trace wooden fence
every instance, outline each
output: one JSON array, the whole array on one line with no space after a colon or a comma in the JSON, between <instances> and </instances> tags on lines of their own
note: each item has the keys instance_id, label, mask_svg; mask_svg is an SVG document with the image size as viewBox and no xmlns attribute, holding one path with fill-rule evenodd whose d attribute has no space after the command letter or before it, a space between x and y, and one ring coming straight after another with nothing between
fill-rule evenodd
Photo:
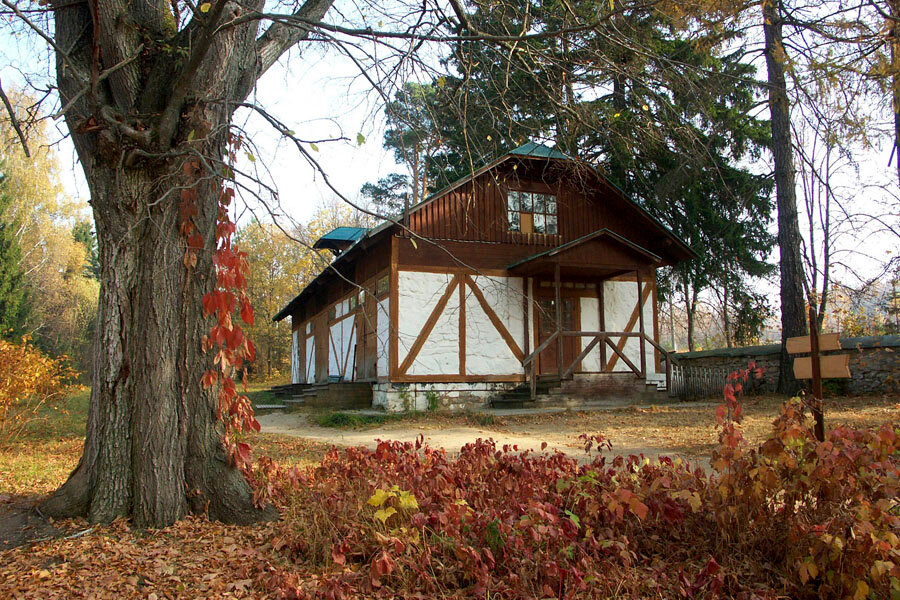
<instances>
[{"instance_id":1,"label":"wooden fence","mask_svg":"<svg viewBox=\"0 0 900 600\"><path fill-rule=\"evenodd\" d=\"M723 367L680 366L674 363L671 367L670 380L668 388L669 396L682 399L703 398L708 398L722 395L730 369Z\"/></svg>"}]
</instances>

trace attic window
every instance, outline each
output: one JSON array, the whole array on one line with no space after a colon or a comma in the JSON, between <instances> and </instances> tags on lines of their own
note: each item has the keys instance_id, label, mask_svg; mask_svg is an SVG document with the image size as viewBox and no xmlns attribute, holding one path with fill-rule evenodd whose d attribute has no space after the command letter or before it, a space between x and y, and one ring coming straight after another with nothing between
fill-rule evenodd
<instances>
[{"instance_id":1,"label":"attic window","mask_svg":"<svg viewBox=\"0 0 900 600\"><path fill-rule=\"evenodd\" d=\"M558 234L557 206L556 197L550 194L536 193L517 191L508 191L508 219L510 231L518 231L524 233L533 233Z\"/></svg>"}]
</instances>

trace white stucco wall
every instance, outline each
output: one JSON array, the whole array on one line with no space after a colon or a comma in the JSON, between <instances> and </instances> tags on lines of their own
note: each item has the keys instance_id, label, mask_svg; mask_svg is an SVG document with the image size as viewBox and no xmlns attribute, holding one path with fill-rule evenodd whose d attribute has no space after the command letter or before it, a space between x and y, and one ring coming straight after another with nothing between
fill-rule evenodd
<instances>
[{"instance_id":1,"label":"white stucco wall","mask_svg":"<svg viewBox=\"0 0 900 600\"><path fill-rule=\"evenodd\" d=\"M376 350L377 354L376 369L376 375L379 377L385 377L389 375L390 369L389 355L390 345L390 305L389 298L385 298L378 303L376 317L376 333L377 337Z\"/></svg>"},{"instance_id":2,"label":"white stucco wall","mask_svg":"<svg viewBox=\"0 0 900 600\"><path fill-rule=\"evenodd\" d=\"M302 383L303 375L306 373L302 373L299 362L299 348L300 330L292 330L292 337L291 362L291 380L293 384Z\"/></svg>"},{"instance_id":3,"label":"white stucco wall","mask_svg":"<svg viewBox=\"0 0 900 600\"><path fill-rule=\"evenodd\" d=\"M638 295L636 282L630 281L605 281L604 286L604 314L607 331L624 331L627 325L636 304ZM635 336L627 339L623 352L639 369L640 366L640 342ZM653 309L652 293L643 306L645 333L652 337L653 331ZM655 373L655 366L653 346L645 343L645 350L647 373ZM613 370L617 372L630 370L627 364L618 358ZM635 322L632 331L639 332L639 322ZM612 350L607 349L608 362L614 354ZM617 339L612 341L617 344ZM650 285L645 282L644 286Z\"/></svg>"},{"instance_id":4,"label":"white stucco wall","mask_svg":"<svg viewBox=\"0 0 900 600\"><path fill-rule=\"evenodd\" d=\"M311 383L315 382L316 375L315 364L316 366L315 349L315 340L314 336L306 339L306 382Z\"/></svg>"},{"instance_id":5,"label":"white stucco wall","mask_svg":"<svg viewBox=\"0 0 900 600\"><path fill-rule=\"evenodd\" d=\"M467 288L466 293L466 373L471 375L510 374L518 374L522 372L521 364L485 312L472 290ZM524 334L523 311L523 278L512 278L477 276L472 278L481 291L487 303L492 309L521 349Z\"/></svg>"},{"instance_id":6,"label":"white stucco wall","mask_svg":"<svg viewBox=\"0 0 900 600\"><path fill-rule=\"evenodd\" d=\"M598 306L599 302L598 298L583 297L580 300L580 318L582 331L600 331L599 316L599 311ZM601 370L601 361L600 344L598 343L582 362L582 370L592 372L597 372ZM594 339L589 337L581 337L576 347L578 354Z\"/></svg>"},{"instance_id":7,"label":"white stucco wall","mask_svg":"<svg viewBox=\"0 0 900 600\"><path fill-rule=\"evenodd\" d=\"M356 343L355 334L355 318L351 316L333 324L330 329L329 377L341 377L348 381L353 379L353 355ZM347 304L343 302L338 304Z\"/></svg>"},{"instance_id":8,"label":"white stucco wall","mask_svg":"<svg viewBox=\"0 0 900 600\"><path fill-rule=\"evenodd\" d=\"M399 364L404 361L409 351L452 279L452 275L401 271L398 280L398 303L399 317L398 326ZM430 334L406 374L412 375L459 374L459 290L454 290Z\"/></svg>"}]
</instances>

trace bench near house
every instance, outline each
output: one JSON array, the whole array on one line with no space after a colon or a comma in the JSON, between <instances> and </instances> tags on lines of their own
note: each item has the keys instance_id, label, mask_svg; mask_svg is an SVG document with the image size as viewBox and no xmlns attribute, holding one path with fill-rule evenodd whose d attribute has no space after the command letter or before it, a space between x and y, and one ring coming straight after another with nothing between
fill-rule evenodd
<instances>
[{"instance_id":1,"label":"bench near house","mask_svg":"<svg viewBox=\"0 0 900 600\"><path fill-rule=\"evenodd\" d=\"M529 142L410 208L400 223L386 222L372 229L340 228L322 237L315 245L337 253L332 263L275 316L275 321L292 318L292 384L279 390L296 401L335 407L370 406L399 410L439 405L455 409L486 405L519 405L564 395L590 397L663 388L656 290L656 270L694 257L691 249L597 172L553 149Z\"/></svg>"}]
</instances>

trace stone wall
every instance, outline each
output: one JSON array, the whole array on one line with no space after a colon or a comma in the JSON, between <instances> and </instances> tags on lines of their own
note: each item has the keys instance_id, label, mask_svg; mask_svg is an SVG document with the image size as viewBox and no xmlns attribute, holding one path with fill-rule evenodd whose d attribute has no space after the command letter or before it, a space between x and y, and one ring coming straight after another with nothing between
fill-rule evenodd
<instances>
[{"instance_id":1,"label":"stone wall","mask_svg":"<svg viewBox=\"0 0 900 600\"><path fill-rule=\"evenodd\" d=\"M516 383L474 383L454 382L452 383L380 383L374 385L372 406L384 408L388 412L400 412L414 410L422 411L432 409L457 411L482 409L489 406L491 397L516 386ZM434 402L436 406L429 406Z\"/></svg>"},{"instance_id":2,"label":"stone wall","mask_svg":"<svg viewBox=\"0 0 900 600\"><path fill-rule=\"evenodd\" d=\"M848 380L832 380L828 383L831 393L840 392L852 395L859 394L883 394L900 392L900 335L847 338L841 340L842 350L833 352L850 354L850 371L853 377ZM673 363L684 366L721 367L731 370L746 368L749 362L754 361L763 371L762 380L754 384L754 392L774 392L777 383L780 348L779 344L681 353L673 354Z\"/></svg>"}]
</instances>

